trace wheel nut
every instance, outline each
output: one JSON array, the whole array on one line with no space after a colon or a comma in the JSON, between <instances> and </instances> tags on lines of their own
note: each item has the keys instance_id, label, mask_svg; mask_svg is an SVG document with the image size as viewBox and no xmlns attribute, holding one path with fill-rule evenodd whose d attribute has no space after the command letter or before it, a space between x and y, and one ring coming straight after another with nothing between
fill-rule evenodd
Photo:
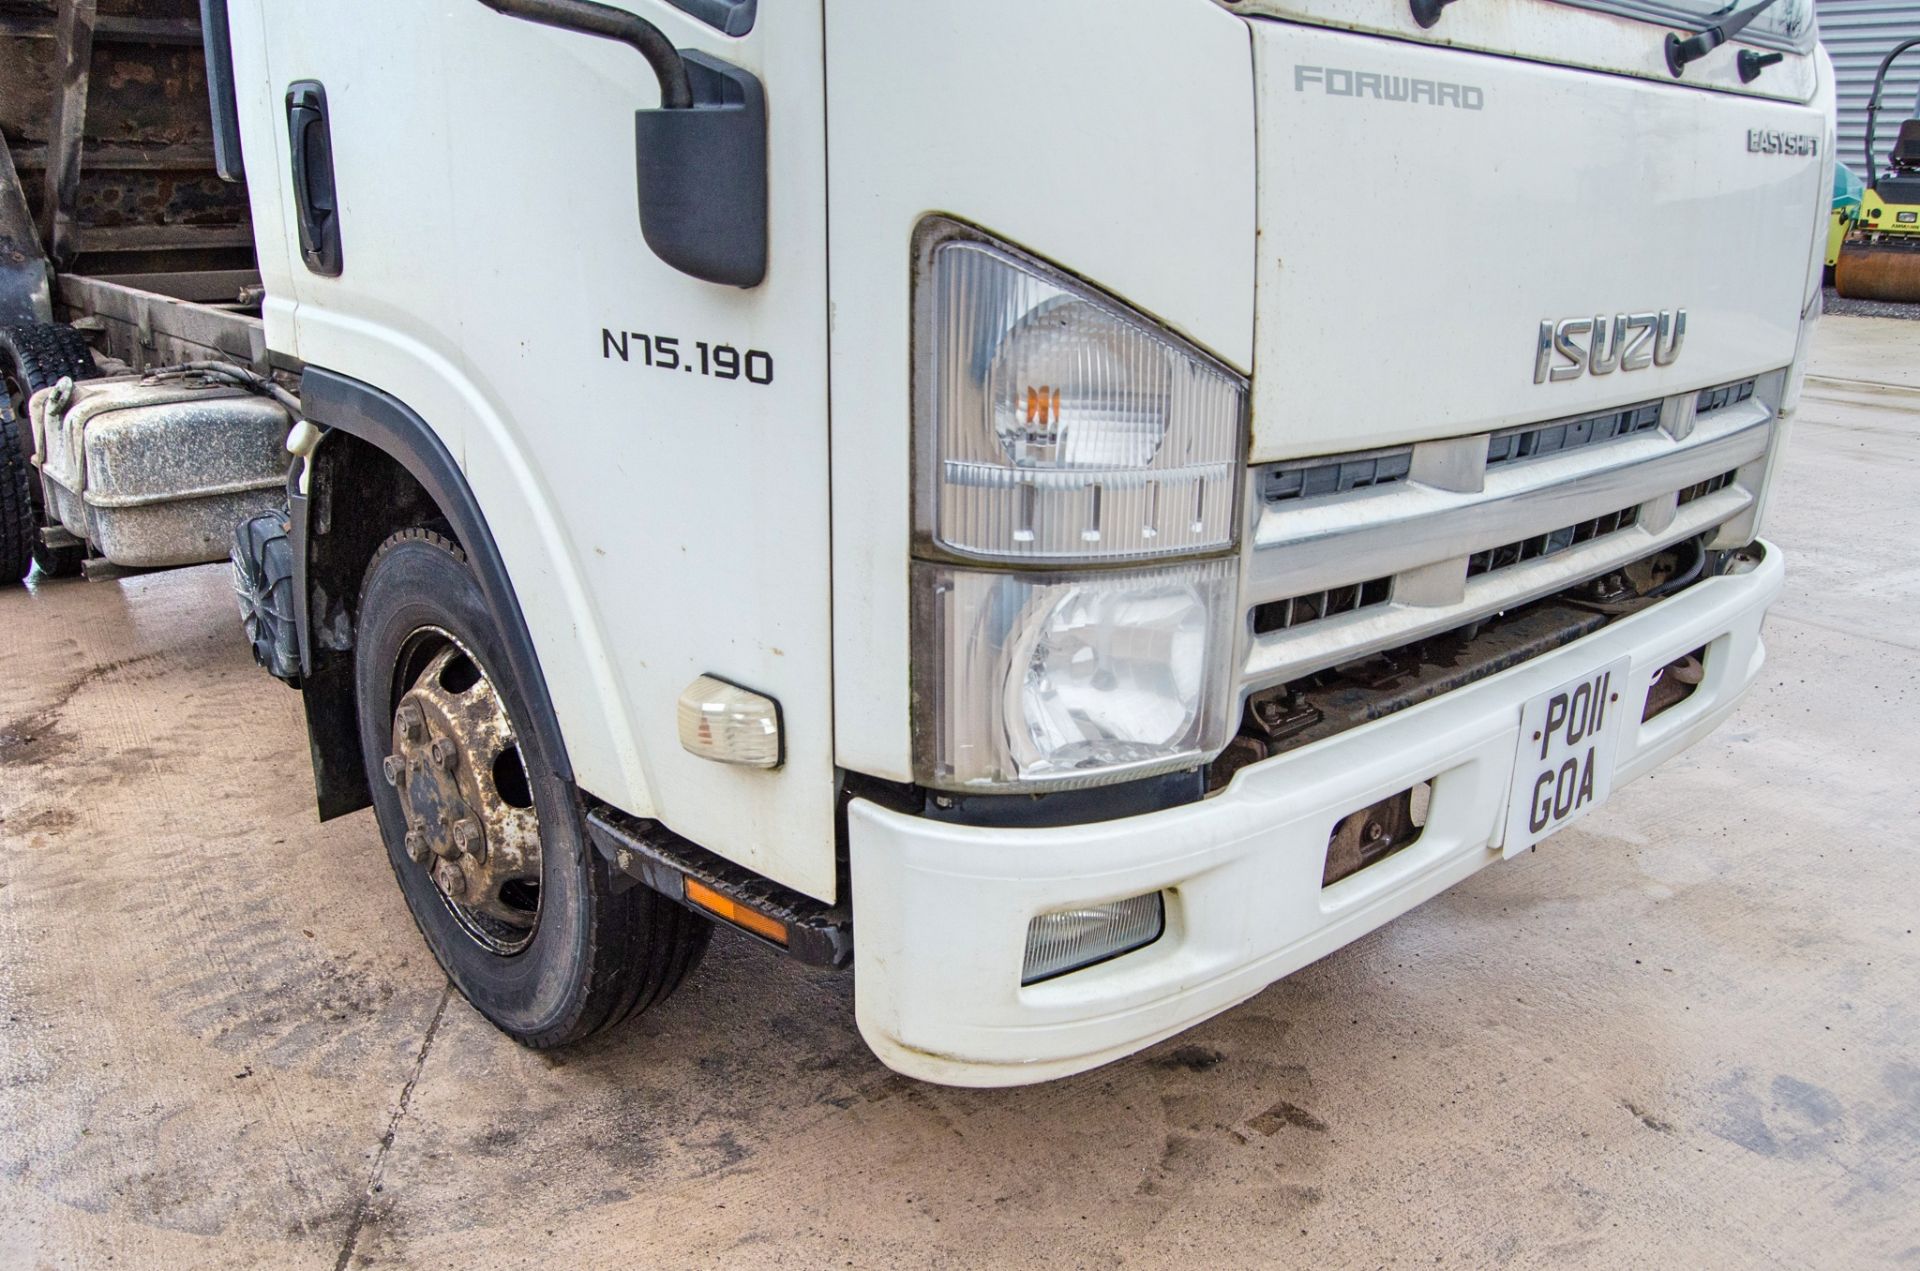
<instances>
[{"instance_id":1,"label":"wheel nut","mask_svg":"<svg viewBox=\"0 0 1920 1271\"><path fill-rule=\"evenodd\" d=\"M486 850L485 841L478 825L471 819L462 819L454 825L452 833L453 841L458 852L473 857L478 861L484 861Z\"/></svg>"},{"instance_id":2,"label":"wheel nut","mask_svg":"<svg viewBox=\"0 0 1920 1271\"><path fill-rule=\"evenodd\" d=\"M405 762L396 754L385 757L383 761L383 774L386 781L391 786L397 787L405 771Z\"/></svg>"},{"instance_id":3,"label":"wheel nut","mask_svg":"<svg viewBox=\"0 0 1920 1271\"><path fill-rule=\"evenodd\" d=\"M434 876L437 883L449 896L457 899L465 895L467 887L464 873L457 866L443 861L434 871Z\"/></svg>"},{"instance_id":4,"label":"wheel nut","mask_svg":"<svg viewBox=\"0 0 1920 1271\"><path fill-rule=\"evenodd\" d=\"M445 738L436 738L429 747L429 758L435 766L451 771L455 768L457 757L457 751L454 743Z\"/></svg>"},{"instance_id":5,"label":"wheel nut","mask_svg":"<svg viewBox=\"0 0 1920 1271\"><path fill-rule=\"evenodd\" d=\"M418 705L412 702L405 702L396 711L396 721L399 725L406 740L419 743L424 731L424 717Z\"/></svg>"},{"instance_id":6,"label":"wheel nut","mask_svg":"<svg viewBox=\"0 0 1920 1271\"><path fill-rule=\"evenodd\" d=\"M405 849L409 857L417 864L424 864L431 854L427 841L423 833L418 830L409 830L405 837Z\"/></svg>"}]
</instances>

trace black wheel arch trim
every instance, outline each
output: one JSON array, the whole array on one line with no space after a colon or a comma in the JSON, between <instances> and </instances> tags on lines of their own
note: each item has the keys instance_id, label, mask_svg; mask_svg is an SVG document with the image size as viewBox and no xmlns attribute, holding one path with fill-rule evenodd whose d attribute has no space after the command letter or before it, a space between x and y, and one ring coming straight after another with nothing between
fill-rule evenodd
<instances>
[{"instance_id":1,"label":"black wheel arch trim","mask_svg":"<svg viewBox=\"0 0 1920 1271\"><path fill-rule=\"evenodd\" d=\"M572 786L574 777L534 645L502 557L473 492L445 444L420 415L390 393L351 377L309 365L303 371L300 388L303 415L315 425L355 436L398 462L435 502L467 556L508 653L507 673L514 678L534 718L529 721L562 781ZM316 653L311 637L309 570L312 552L307 500L298 490L304 462L296 463L289 487L295 578L295 603L311 749L321 819L331 819L371 804L357 732L351 658Z\"/></svg>"}]
</instances>

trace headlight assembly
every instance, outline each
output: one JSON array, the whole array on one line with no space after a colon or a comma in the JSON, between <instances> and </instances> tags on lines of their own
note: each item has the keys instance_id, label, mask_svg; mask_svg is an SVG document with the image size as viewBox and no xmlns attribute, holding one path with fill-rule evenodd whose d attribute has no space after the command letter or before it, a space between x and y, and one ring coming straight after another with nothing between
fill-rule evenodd
<instances>
[{"instance_id":1,"label":"headlight assembly","mask_svg":"<svg viewBox=\"0 0 1920 1271\"><path fill-rule=\"evenodd\" d=\"M1231 735L1231 667L1238 566L1236 496L1244 463L1246 384L1240 376L1124 306L1040 262L946 222L933 222L921 237L916 302L916 521L922 558L914 570L916 780L936 788L983 792L1074 788L1195 767L1209 760Z\"/></svg>"}]
</instances>

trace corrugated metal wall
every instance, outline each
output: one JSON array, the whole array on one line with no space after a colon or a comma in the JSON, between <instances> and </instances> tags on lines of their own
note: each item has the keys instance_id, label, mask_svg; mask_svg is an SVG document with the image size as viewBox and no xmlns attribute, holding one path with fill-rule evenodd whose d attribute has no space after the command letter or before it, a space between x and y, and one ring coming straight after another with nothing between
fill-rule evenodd
<instances>
[{"instance_id":1,"label":"corrugated metal wall","mask_svg":"<svg viewBox=\"0 0 1920 1271\"><path fill-rule=\"evenodd\" d=\"M1815 0L1820 37L1830 53L1836 69L1839 117L1838 128L1838 158L1862 176L1865 114L1873 77L1882 58L1901 40L1920 37L1920 0ZM1900 120L1913 116L1920 93L1920 46L1903 55L1890 72L1876 127L1876 161L1883 165Z\"/></svg>"}]
</instances>

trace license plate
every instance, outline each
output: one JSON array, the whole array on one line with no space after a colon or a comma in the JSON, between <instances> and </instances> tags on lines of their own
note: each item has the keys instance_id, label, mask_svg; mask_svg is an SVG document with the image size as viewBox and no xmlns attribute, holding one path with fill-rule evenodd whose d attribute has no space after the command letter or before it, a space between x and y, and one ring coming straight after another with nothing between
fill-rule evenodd
<instances>
[{"instance_id":1,"label":"license plate","mask_svg":"<svg viewBox=\"0 0 1920 1271\"><path fill-rule=\"evenodd\" d=\"M1606 799L1610 788L1619 736L1629 725L1629 714L1621 700L1631 661L1623 658L1530 700L1523 709L1502 855L1511 858L1595 808Z\"/></svg>"}]
</instances>

